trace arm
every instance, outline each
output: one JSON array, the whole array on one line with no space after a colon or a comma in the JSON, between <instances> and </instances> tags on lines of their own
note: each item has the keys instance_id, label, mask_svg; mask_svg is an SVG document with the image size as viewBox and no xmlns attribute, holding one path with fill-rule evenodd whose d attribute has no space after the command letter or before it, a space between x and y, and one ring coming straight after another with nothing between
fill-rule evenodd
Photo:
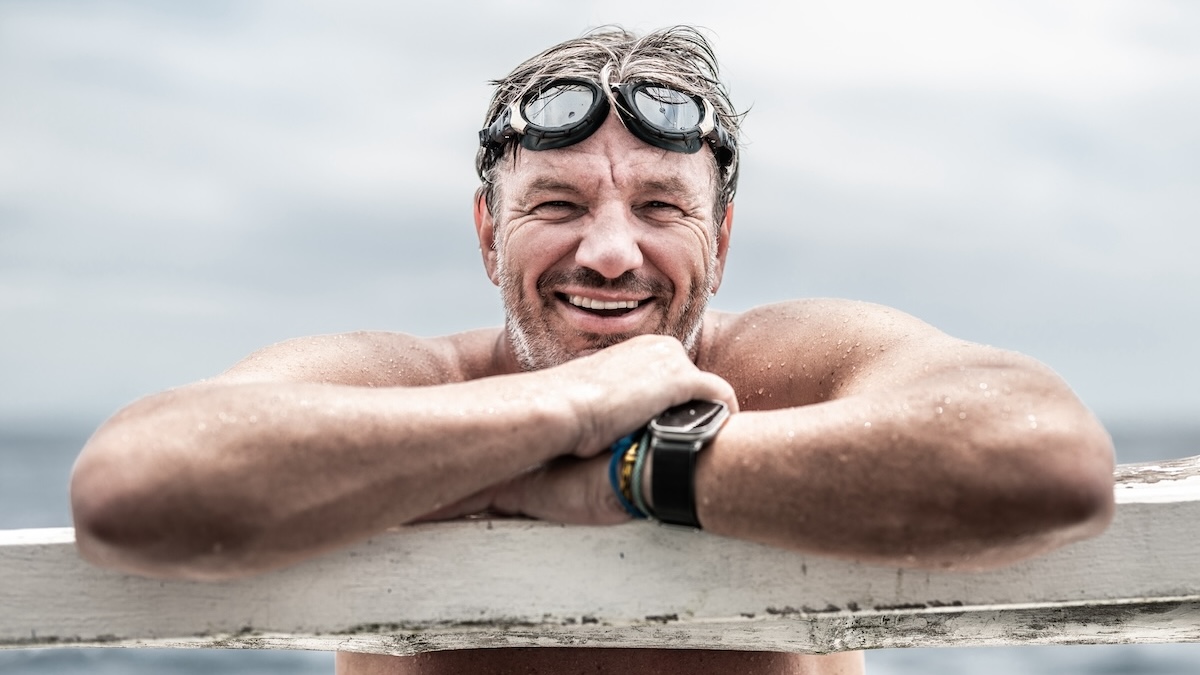
<instances>
[{"instance_id":1,"label":"arm","mask_svg":"<svg viewBox=\"0 0 1200 675\"><path fill-rule=\"evenodd\" d=\"M701 362L735 385L743 412L734 415L697 463L696 486L698 516L706 531L802 551L907 567L987 568L1009 563L1100 532L1113 516L1113 452L1109 436L1058 376L1029 357L956 340L900 312L862 303L813 301L772 306L723 320ZM552 471L534 486L523 476L504 497L509 509L553 519L554 507L547 485L563 493L572 476Z\"/></svg>"},{"instance_id":2,"label":"arm","mask_svg":"<svg viewBox=\"0 0 1200 675\"><path fill-rule=\"evenodd\" d=\"M546 371L470 380L458 346L400 336L363 335L288 342L256 354L221 377L149 397L122 410L97 431L81 454L72 477L72 500L80 551L93 562L151 576L206 578L238 576L288 564L426 515L562 455L588 458L643 421L645 413L699 395L732 399L732 390L716 376L698 371L675 342L646 337ZM608 493L595 489L589 498L608 500ZM491 342L466 351L491 351ZM588 512L604 511L591 503Z\"/></svg>"},{"instance_id":3,"label":"arm","mask_svg":"<svg viewBox=\"0 0 1200 675\"><path fill-rule=\"evenodd\" d=\"M1109 436L1059 377L1029 357L957 340L899 312L860 303L821 304L823 319L801 329L801 306L771 308L767 315L742 319L785 328L772 337L778 343L794 330L811 342L792 346L809 354L808 368L792 368L790 382L817 372L816 405L737 414L701 460L697 475L698 516L710 531L797 549L903 566L983 568L1003 564L1100 532L1111 519L1113 452Z\"/></svg>"},{"instance_id":4,"label":"arm","mask_svg":"<svg viewBox=\"0 0 1200 675\"><path fill-rule=\"evenodd\" d=\"M1112 515L1112 445L1104 430L1056 374L1027 357L953 339L909 317L888 312L853 341L860 345L886 345L883 350L860 350L828 369L834 381L826 400L816 405L737 414L703 458L697 472L698 513L708 530L790 548L910 567L986 568L1002 565L1102 531Z\"/></svg>"}]
</instances>

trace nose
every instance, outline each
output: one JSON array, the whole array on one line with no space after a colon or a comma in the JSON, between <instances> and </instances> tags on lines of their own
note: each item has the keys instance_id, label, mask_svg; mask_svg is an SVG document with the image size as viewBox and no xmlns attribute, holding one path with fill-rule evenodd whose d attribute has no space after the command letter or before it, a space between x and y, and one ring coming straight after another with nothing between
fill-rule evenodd
<instances>
[{"instance_id":1,"label":"nose","mask_svg":"<svg viewBox=\"0 0 1200 675\"><path fill-rule=\"evenodd\" d=\"M631 212L622 204L596 212L587 224L575 254L575 260L578 265L592 269L609 279L616 279L626 272L641 267L643 259L639 241L639 230Z\"/></svg>"}]
</instances>

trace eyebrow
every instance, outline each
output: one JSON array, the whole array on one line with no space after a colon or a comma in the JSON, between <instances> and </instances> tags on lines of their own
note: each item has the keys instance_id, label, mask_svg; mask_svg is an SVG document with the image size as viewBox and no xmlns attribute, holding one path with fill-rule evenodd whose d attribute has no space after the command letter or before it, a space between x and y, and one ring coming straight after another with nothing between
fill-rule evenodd
<instances>
[{"instance_id":1,"label":"eyebrow","mask_svg":"<svg viewBox=\"0 0 1200 675\"><path fill-rule=\"evenodd\" d=\"M642 183L642 188L647 191L662 192L667 192L680 195L690 195L689 187L686 181L676 175L672 175L664 178L648 180Z\"/></svg>"},{"instance_id":2,"label":"eyebrow","mask_svg":"<svg viewBox=\"0 0 1200 675\"><path fill-rule=\"evenodd\" d=\"M526 190L527 193L548 192L559 192L563 191L575 193L579 193L581 191L574 185L556 177L544 176L535 179L529 184Z\"/></svg>"}]
</instances>

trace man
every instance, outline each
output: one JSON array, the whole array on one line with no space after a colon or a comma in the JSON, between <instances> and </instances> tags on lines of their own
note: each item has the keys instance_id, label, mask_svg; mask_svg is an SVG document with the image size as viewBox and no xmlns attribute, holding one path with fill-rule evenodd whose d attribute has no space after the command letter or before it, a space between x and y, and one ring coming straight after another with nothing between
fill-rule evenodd
<instances>
[{"instance_id":1,"label":"man","mask_svg":"<svg viewBox=\"0 0 1200 675\"><path fill-rule=\"evenodd\" d=\"M616 524L642 512L716 533L807 552L902 566L980 568L1005 564L1102 531L1112 514L1112 448L1106 433L1057 376L1029 358L957 340L895 310L844 300L800 300L733 314L705 310L721 281L731 234L738 162L738 124L707 42L692 29L675 28L640 37L608 29L550 48L500 81L482 130L475 218L485 269L503 294L506 326L429 339L378 332L311 338L265 348L216 378L149 397L118 413L92 437L76 465L72 493L80 551L94 563L152 576L218 580L284 566L404 523L493 511L571 523ZM852 673L863 669L860 654L821 656L703 651L529 649L446 652L409 657L339 654L341 673L545 672ZM696 453L672 450L666 436L640 432L658 412L695 399L733 412ZM609 477L610 446L632 433L618 453L623 473Z\"/></svg>"}]
</instances>

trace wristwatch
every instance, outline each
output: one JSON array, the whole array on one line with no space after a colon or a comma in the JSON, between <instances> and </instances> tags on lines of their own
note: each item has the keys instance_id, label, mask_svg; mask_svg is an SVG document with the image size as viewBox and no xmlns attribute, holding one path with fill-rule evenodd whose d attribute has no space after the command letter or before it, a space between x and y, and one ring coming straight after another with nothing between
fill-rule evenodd
<instances>
[{"instance_id":1,"label":"wristwatch","mask_svg":"<svg viewBox=\"0 0 1200 675\"><path fill-rule=\"evenodd\" d=\"M662 522L700 529L695 507L695 466L697 455L717 434L729 416L729 410L723 402L709 400L693 400L665 410L650 422L647 429L649 458L651 463L651 495L653 517Z\"/></svg>"}]
</instances>

